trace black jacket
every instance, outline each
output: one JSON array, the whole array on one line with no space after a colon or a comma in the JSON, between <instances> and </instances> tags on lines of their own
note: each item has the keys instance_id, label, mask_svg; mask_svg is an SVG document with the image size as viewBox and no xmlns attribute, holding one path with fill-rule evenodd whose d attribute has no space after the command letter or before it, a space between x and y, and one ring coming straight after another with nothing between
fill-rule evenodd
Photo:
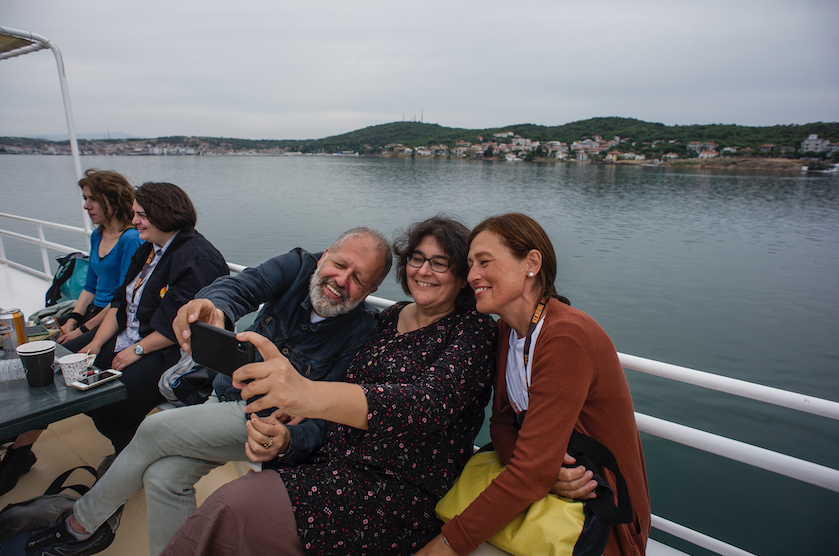
<instances>
[{"instance_id":1,"label":"black jacket","mask_svg":"<svg viewBox=\"0 0 839 556\"><path fill-rule=\"evenodd\" d=\"M147 282L138 306L137 318L140 323L140 336L144 338L155 330L178 345L172 324L179 308L193 298L198 291L221 276L230 274L222 254L203 236L192 228L179 232L154 269ZM127 322L126 288L133 287L133 282L142 269L153 247L153 243L147 242L139 247L126 274L124 283L115 293L112 305L118 309L117 320L120 331L125 330ZM177 355L171 365L178 361Z\"/></svg>"}]
</instances>

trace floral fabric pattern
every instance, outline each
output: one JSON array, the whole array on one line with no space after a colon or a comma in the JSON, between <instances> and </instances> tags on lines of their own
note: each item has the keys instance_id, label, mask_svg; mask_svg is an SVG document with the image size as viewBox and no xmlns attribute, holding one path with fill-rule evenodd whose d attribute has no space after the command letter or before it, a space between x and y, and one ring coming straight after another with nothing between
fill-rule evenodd
<instances>
[{"instance_id":1,"label":"floral fabric pattern","mask_svg":"<svg viewBox=\"0 0 839 556\"><path fill-rule=\"evenodd\" d=\"M368 431L330 423L323 446L299 466L278 469L289 492L302 545L309 554L412 554L439 533L441 524L434 515L435 504L448 490L471 455L473 443L483 421L484 409L489 399L495 363L496 326L492 318L472 310L457 311L428 326L406 334L397 333L398 314L407 303L403 302L384 311L380 317L380 332L362 348L348 369L347 380L361 385L369 404Z\"/></svg>"}]
</instances>

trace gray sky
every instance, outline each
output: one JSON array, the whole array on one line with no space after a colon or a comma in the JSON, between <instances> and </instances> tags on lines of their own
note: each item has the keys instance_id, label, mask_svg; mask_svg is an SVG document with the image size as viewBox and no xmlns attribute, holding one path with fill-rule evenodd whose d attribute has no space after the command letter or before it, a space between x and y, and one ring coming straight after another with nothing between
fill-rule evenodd
<instances>
[{"instance_id":1,"label":"gray sky","mask_svg":"<svg viewBox=\"0 0 839 556\"><path fill-rule=\"evenodd\" d=\"M765 126L839 120L839 3L834 0L756 1L541 1L517 2L322 0L316 2L279 0L199 1L1 0L0 25L30 31L51 39L63 52L78 134L123 132L136 136L184 135L282 139L322 138L373 125L415 118L449 127L481 128L523 123L557 125L598 116L620 116L673 125L724 123ZM0 62L0 136L66 133L54 60L48 50Z\"/></svg>"}]
</instances>

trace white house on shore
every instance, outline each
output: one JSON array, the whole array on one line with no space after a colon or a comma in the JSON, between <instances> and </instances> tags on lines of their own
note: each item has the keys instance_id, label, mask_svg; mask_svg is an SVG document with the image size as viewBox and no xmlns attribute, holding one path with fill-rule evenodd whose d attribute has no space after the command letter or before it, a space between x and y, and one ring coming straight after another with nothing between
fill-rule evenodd
<instances>
[{"instance_id":1,"label":"white house on shore","mask_svg":"<svg viewBox=\"0 0 839 556\"><path fill-rule=\"evenodd\" d=\"M826 139L819 139L818 134L811 134L806 140L801 142L800 153L813 152L819 153L830 150L830 141Z\"/></svg>"}]
</instances>

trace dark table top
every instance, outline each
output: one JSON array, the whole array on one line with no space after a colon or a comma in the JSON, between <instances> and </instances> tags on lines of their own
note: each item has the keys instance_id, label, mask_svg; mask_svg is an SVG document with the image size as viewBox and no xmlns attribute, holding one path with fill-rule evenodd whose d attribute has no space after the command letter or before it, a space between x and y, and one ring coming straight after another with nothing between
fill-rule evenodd
<instances>
[{"instance_id":1,"label":"dark table top","mask_svg":"<svg viewBox=\"0 0 839 556\"><path fill-rule=\"evenodd\" d=\"M117 379L85 391L81 391L65 385L62 374L57 372L53 384L42 387L29 387L25 378L0 382L0 440L31 430L46 428L48 424L71 416L122 400L127 397L125 386ZM57 343L56 359L72 352ZM0 350L0 360L4 353Z\"/></svg>"}]
</instances>

